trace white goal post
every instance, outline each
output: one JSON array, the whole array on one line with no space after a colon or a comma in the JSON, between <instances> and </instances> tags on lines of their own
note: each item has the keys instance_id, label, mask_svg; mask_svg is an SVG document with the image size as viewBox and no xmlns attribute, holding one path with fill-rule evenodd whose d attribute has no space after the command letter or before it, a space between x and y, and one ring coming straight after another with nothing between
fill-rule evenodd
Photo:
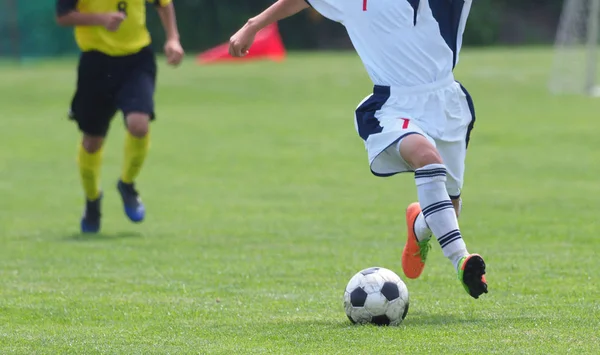
<instances>
[{"instance_id":1,"label":"white goal post","mask_svg":"<svg viewBox=\"0 0 600 355\"><path fill-rule=\"evenodd\" d=\"M554 49L554 60L549 85L551 92L557 94L582 94L594 96L600 96L599 65L599 52L600 26L600 0L565 0L556 37Z\"/></svg>"}]
</instances>

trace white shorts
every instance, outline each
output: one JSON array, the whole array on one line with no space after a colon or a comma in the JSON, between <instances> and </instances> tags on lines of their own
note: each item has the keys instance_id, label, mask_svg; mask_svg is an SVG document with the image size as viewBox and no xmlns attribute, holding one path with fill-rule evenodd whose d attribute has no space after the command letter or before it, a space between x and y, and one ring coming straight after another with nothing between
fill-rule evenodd
<instances>
[{"instance_id":1,"label":"white shorts","mask_svg":"<svg viewBox=\"0 0 600 355\"><path fill-rule=\"evenodd\" d=\"M367 151L371 171L375 176L385 177L404 172L415 171L403 159L398 151L401 139L412 134L420 134L429 140L438 150L448 171L447 189L450 197L459 198L463 184L466 153L471 131L475 122L475 114L472 99L464 87L451 76L441 81L416 87L402 88L375 85L373 93L361 102L355 112L355 126L358 133L363 140Z\"/></svg>"}]
</instances>

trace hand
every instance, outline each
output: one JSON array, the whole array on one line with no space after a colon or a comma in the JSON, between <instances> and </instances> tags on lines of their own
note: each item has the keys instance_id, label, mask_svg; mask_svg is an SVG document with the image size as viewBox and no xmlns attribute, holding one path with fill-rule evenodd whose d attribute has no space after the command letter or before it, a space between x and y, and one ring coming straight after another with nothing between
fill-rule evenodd
<instances>
[{"instance_id":1,"label":"hand","mask_svg":"<svg viewBox=\"0 0 600 355\"><path fill-rule=\"evenodd\" d=\"M184 55L184 51L179 41L180 40L172 39L166 42L164 47L165 55L166 55L168 64L175 66L179 65L182 60Z\"/></svg>"},{"instance_id":2,"label":"hand","mask_svg":"<svg viewBox=\"0 0 600 355\"><path fill-rule=\"evenodd\" d=\"M229 54L235 57L241 57L247 55L249 49L253 43L257 32L251 24L247 24L239 30L230 38L229 45Z\"/></svg>"},{"instance_id":3,"label":"hand","mask_svg":"<svg viewBox=\"0 0 600 355\"><path fill-rule=\"evenodd\" d=\"M124 13L120 12L114 12L112 13L108 13L104 14L102 24L108 31L112 32L116 32L119 28L122 22L125 20L126 16Z\"/></svg>"}]
</instances>

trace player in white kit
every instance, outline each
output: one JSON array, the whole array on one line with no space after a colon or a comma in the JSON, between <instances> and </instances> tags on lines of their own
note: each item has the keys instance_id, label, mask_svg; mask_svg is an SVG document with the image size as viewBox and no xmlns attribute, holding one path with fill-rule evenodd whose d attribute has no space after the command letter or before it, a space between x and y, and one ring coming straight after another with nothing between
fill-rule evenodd
<instances>
[{"instance_id":1,"label":"player in white kit","mask_svg":"<svg viewBox=\"0 0 600 355\"><path fill-rule=\"evenodd\" d=\"M460 195L463 183L465 157L470 134L475 118L473 103L469 94L454 78L453 70L457 62L463 35L472 0L280 0L251 20L230 38L230 55L243 56L247 54L257 32L265 26L295 14L311 6L325 17L343 24L374 85L373 93L363 100L355 111L355 126L366 147L371 171L374 175L385 177L404 172L414 172L419 202L409 205L406 211L408 237L402 256L403 271L408 278L417 278L422 273L430 246L431 235L435 235L446 257L453 263L459 279L466 291L475 299L487 291L484 259L479 255L468 252L458 225L461 203Z\"/></svg>"}]
</instances>

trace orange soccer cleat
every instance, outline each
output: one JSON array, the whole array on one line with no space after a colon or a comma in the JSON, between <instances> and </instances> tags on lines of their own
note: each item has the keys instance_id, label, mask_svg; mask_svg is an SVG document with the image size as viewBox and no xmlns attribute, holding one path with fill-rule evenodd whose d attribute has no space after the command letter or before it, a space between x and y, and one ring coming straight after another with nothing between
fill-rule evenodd
<instances>
[{"instance_id":1,"label":"orange soccer cleat","mask_svg":"<svg viewBox=\"0 0 600 355\"><path fill-rule=\"evenodd\" d=\"M420 242L417 238L414 227L416 220L421 211L420 204L416 202L409 205L406 211L407 237L407 241L404 248L402 256L402 266L405 276L411 279L415 279L419 277L423 271L428 253L431 248L430 243L430 238Z\"/></svg>"}]
</instances>

